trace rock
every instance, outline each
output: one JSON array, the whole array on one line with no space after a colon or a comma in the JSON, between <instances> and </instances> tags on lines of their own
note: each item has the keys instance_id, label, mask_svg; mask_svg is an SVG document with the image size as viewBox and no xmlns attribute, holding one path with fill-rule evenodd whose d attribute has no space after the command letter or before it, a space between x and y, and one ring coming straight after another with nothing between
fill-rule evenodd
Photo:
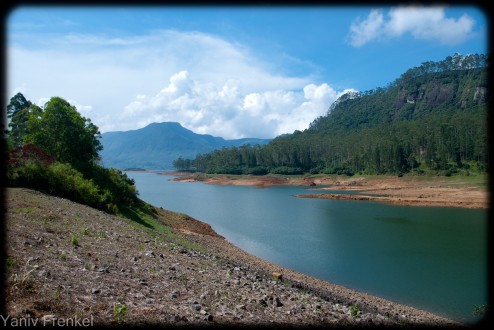
<instances>
[{"instance_id":1,"label":"rock","mask_svg":"<svg viewBox=\"0 0 494 330\"><path fill-rule=\"evenodd\" d=\"M264 307L267 307L268 306L267 302L263 299L262 298L259 302L260 305Z\"/></svg>"},{"instance_id":2,"label":"rock","mask_svg":"<svg viewBox=\"0 0 494 330\"><path fill-rule=\"evenodd\" d=\"M281 273L277 272L273 272L272 275L273 280L278 281L282 281L282 277L283 277Z\"/></svg>"},{"instance_id":3,"label":"rock","mask_svg":"<svg viewBox=\"0 0 494 330\"><path fill-rule=\"evenodd\" d=\"M205 321L209 321L209 322L213 321L213 316L211 315L207 315L204 319Z\"/></svg>"},{"instance_id":4,"label":"rock","mask_svg":"<svg viewBox=\"0 0 494 330\"><path fill-rule=\"evenodd\" d=\"M201 309L200 312L201 315L205 315L208 313L203 309Z\"/></svg>"},{"instance_id":5,"label":"rock","mask_svg":"<svg viewBox=\"0 0 494 330\"><path fill-rule=\"evenodd\" d=\"M50 277L50 272L46 270L42 270L38 273L38 277L46 278Z\"/></svg>"},{"instance_id":6,"label":"rock","mask_svg":"<svg viewBox=\"0 0 494 330\"><path fill-rule=\"evenodd\" d=\"M197 311L199 311L203 308L202 307L201 305L197 303L193 303L192 306L193 309Z\"/></svg>"},{"instance_id":7,"label":"rock","mask_svg":"<svg viewBox=\"0 0 494 330\"><path fill-rule=\"evenodd\" d=\"M97 294L101 292L102 291L98 288L93 288L91 291L92 294Z\"/></svg>"},{"instance_id":8,"label":"rock","mask_svg":"<svg viewBox=\"0 0 494 330\"><path fill-rule=\"evenodd\" d=\"M170 298L175 299L177 299L179 294L175 291L174 291L170 293Z\"/></svg>"},{"instance_id":9,"label":"rock","mask_svg":"<svg viewBox=\"0 0 494 330\"><path fill-rule=\"evenodd\" d=\"M280 307L283 306L283 303L281 302L279 297L277 297L274 299L274 303L276 307Z\"/></svg>"},{"instance_id":10,"label":"rock","mask_svg":"<svg viewBox=\"0 0 494 330\"><path fill-rule=\"evenodd\" d=\"M108 268L110 267L102 267L95 269L96 272L105 273L109 273L109 272Z\"/></svg>"},{"instance_id":11,"label":"rock","mask_svg":"<svg viewBox=\"0 0 494 330\"><path fill-rule=\"evenodd\" d=\"M240 304L235 306L236 309L240 309L245 310L246 308L247 307L243 304Z\"/></svg>"},{"instance_id":12,"label":"rock","mask_svg":"<svg viewBox=\"0 0 494 330\"><path fill-rule=\"evenodd\" d=\"M144 254L145 256L150 257L155 257L155 253L153 251L149 250L150 251L145 251Z\"/></svg>"},{"instance_id":13,"label":"rock","mask_svg":"<svg viewBox=\"0 0 494 330\"><path fill-rule=\"evenodd\" d=\"M175 271L177 269L173 266L170 266L168 269L172 271Z\"/></svg>"}]
</instances>

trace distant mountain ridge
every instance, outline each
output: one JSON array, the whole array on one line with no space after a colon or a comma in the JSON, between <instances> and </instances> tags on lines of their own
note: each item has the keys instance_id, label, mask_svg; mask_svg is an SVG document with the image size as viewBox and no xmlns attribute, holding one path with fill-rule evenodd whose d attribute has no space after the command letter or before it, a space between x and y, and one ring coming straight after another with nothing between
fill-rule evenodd
<instances>
[{"instance_id":1,"label":"distant mountain ridge","mask_svg":"<svg viewBox=\"0 0 494 330\"><path fill-rule=\"evenodd\" d=\"M263 145L269 142L269 139L246 138L231 140L227 140L223 138L205 134L198 134L185 128L176 122L164 122L160 123L153 123L143 128L135 130L108 132L102 134L101 142L103 146L103 150L99 153L102 159L102 165L106 167L111 167L123 170L130 168L140 168L152 170L168 170L173 169L172 162L180 157L187 158L193 158L198 154L207 153L219 148L226 147L240 146L246 144L256 144Z\"/></svg>"}]
</instances>

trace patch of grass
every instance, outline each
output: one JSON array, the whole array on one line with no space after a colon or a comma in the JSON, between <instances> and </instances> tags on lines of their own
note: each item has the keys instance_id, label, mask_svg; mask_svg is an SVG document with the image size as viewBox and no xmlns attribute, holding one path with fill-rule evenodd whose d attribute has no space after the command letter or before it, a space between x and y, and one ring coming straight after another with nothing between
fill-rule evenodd
<instances>
[{"instance_id":1,"label":"patch of grass","mask_svg":"<svg viewBox=\"0 0 494 330\"><path fill-rule=\"evenodd\" d=\"M74 235L72 235L70 240L72 245L79 245L79 243L78 238Z\"/></svg>"},{"instance_id":2,"label":"patch of grass","mask_svg":"<svg viewBox=\"0 0 494 330\"><path fill-rule=\"evenodd\" d=\"M95 264L91 262L87 262L86 264L85 262L84 268L87 270L93 271L95 268Z\"/></svg>"},{"instance_id":3,"label":"patch of grass","mask_svg":"<svg viewBox=\"0 0 494 330\"><path fill-rule=\"evenodd\" d=\"M7 270L9 271L15 267L17 263L15 257L11 256L9 256L6 258L6 262Z\"/></svg>"},{"instance_id":4,"label":"patch of grass","mask_svg":"<svg viewBox=\"0 0 494 330\"><path fill-rule=\"evenodd\" d=\"M120 323L123 322L127 314L128 310L127 306L124 304L119 303L115 305L113 309L113 312L115 316L115 320Z\"/></svg>"},{"instance_id":5,"label":"patch of grass","mask_svg":"<svg viewBox=\"0 0 494 330\"><path fill-rule=\"evenodd\" d=\"M17 290L22 294L31 293L35 293L36 291L35 282L33 278L32 279L31 274L34 270L33 268L32 270L25 272L21 274L13 274L12 277L13 288Z\"/></svg>"},{"instance_id":6,"label":"patch of grass","mask_svg":"<svg viewBox=\"0 0 494 330\"><path fill-rule=\"evenodd\" d=\"M103 238L107 238L106 232L104 230L100 230L98 233L97 237L100 238L105 239Z\"/></svg>"},{"instance_id":7,"label":"patch of grass","mask_svg":"<svg viewBox=\"0 0 494 330\"><path fill-rule=\"evenodd\" d=\"M90 234L89 229L86 227L85 227L81 230L81 234L85 236L89 236Z\"/></svg>"},{"instance_id":8,"label":"patch of grass","mask_svg":"<svg viewBox=\"0 0 494 330\"><path fill-rule=\"evenodd\" d=\"M357 317L359 311L359 307L360 308L358 304L355 303L350 306L349 305L349 310L351 314L353 317Z\"/></svg>"},{"instance_id":9,"label":"patch of grass","mask_svg":"<svg viewBox=\"0 0 494 330\"><path fill-rule=\"evenodd\" d=\"M66 261L67 259L67 257L65 253L60 253L58 256L59 259L63 261Z\"/></svg>"}]
</instances>

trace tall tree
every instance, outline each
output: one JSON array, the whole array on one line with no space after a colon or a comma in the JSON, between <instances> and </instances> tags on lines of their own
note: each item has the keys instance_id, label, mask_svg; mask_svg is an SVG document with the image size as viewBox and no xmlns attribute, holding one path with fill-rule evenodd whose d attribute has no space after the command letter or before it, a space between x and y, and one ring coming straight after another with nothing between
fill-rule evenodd
<instances>
[{"instance_id":1,"label":"tall tree","mask_svg":"<svg viewBox=\"0 0 494 330\"><path fill-rule=\"evenodd\" d=\"M25 137L24 142L32 143L39 146L47 153L54 156L61 162L66 162L71 164L78 169L83 170L89 165L94 163L99 158L98 153L102 148L100 141L100 133L98 129L89 119L85 118L78 113L75 107L70 105L67 101L59 97L52 97L45 105L43 111L39 116L33 115L29 116L27 128L28 133Z\"/></svg>"}]
</instances>

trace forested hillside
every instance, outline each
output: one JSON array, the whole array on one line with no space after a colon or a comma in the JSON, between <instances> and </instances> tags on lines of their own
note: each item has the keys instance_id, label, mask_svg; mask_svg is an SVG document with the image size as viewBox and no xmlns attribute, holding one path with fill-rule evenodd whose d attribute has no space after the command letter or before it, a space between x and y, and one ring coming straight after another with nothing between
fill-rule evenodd
<instances>
[{"instance_id":1,"label":"forested hillside","mask_svg":"<svg viewBox=\"0 0 494 330\"><path fill-rule=\"evenodd\" d=\"M488 171L488 152L487 121L489 97L488 82L488 56L475 54L464 56L457 54L439 62L425 62L421 66L410 69L386 87L359 93L344 94L330 107L327 115L314 120L307 130L276 138L265 146L245 146L241 148L226 148L188 160L180 159L175 162L176 168L212 173L241 173L264 174L268 173L291 174L311 173L362 174L402 174L410 172L420 174L425 173L449 175Z\"/></svg>"}]
</instances>

